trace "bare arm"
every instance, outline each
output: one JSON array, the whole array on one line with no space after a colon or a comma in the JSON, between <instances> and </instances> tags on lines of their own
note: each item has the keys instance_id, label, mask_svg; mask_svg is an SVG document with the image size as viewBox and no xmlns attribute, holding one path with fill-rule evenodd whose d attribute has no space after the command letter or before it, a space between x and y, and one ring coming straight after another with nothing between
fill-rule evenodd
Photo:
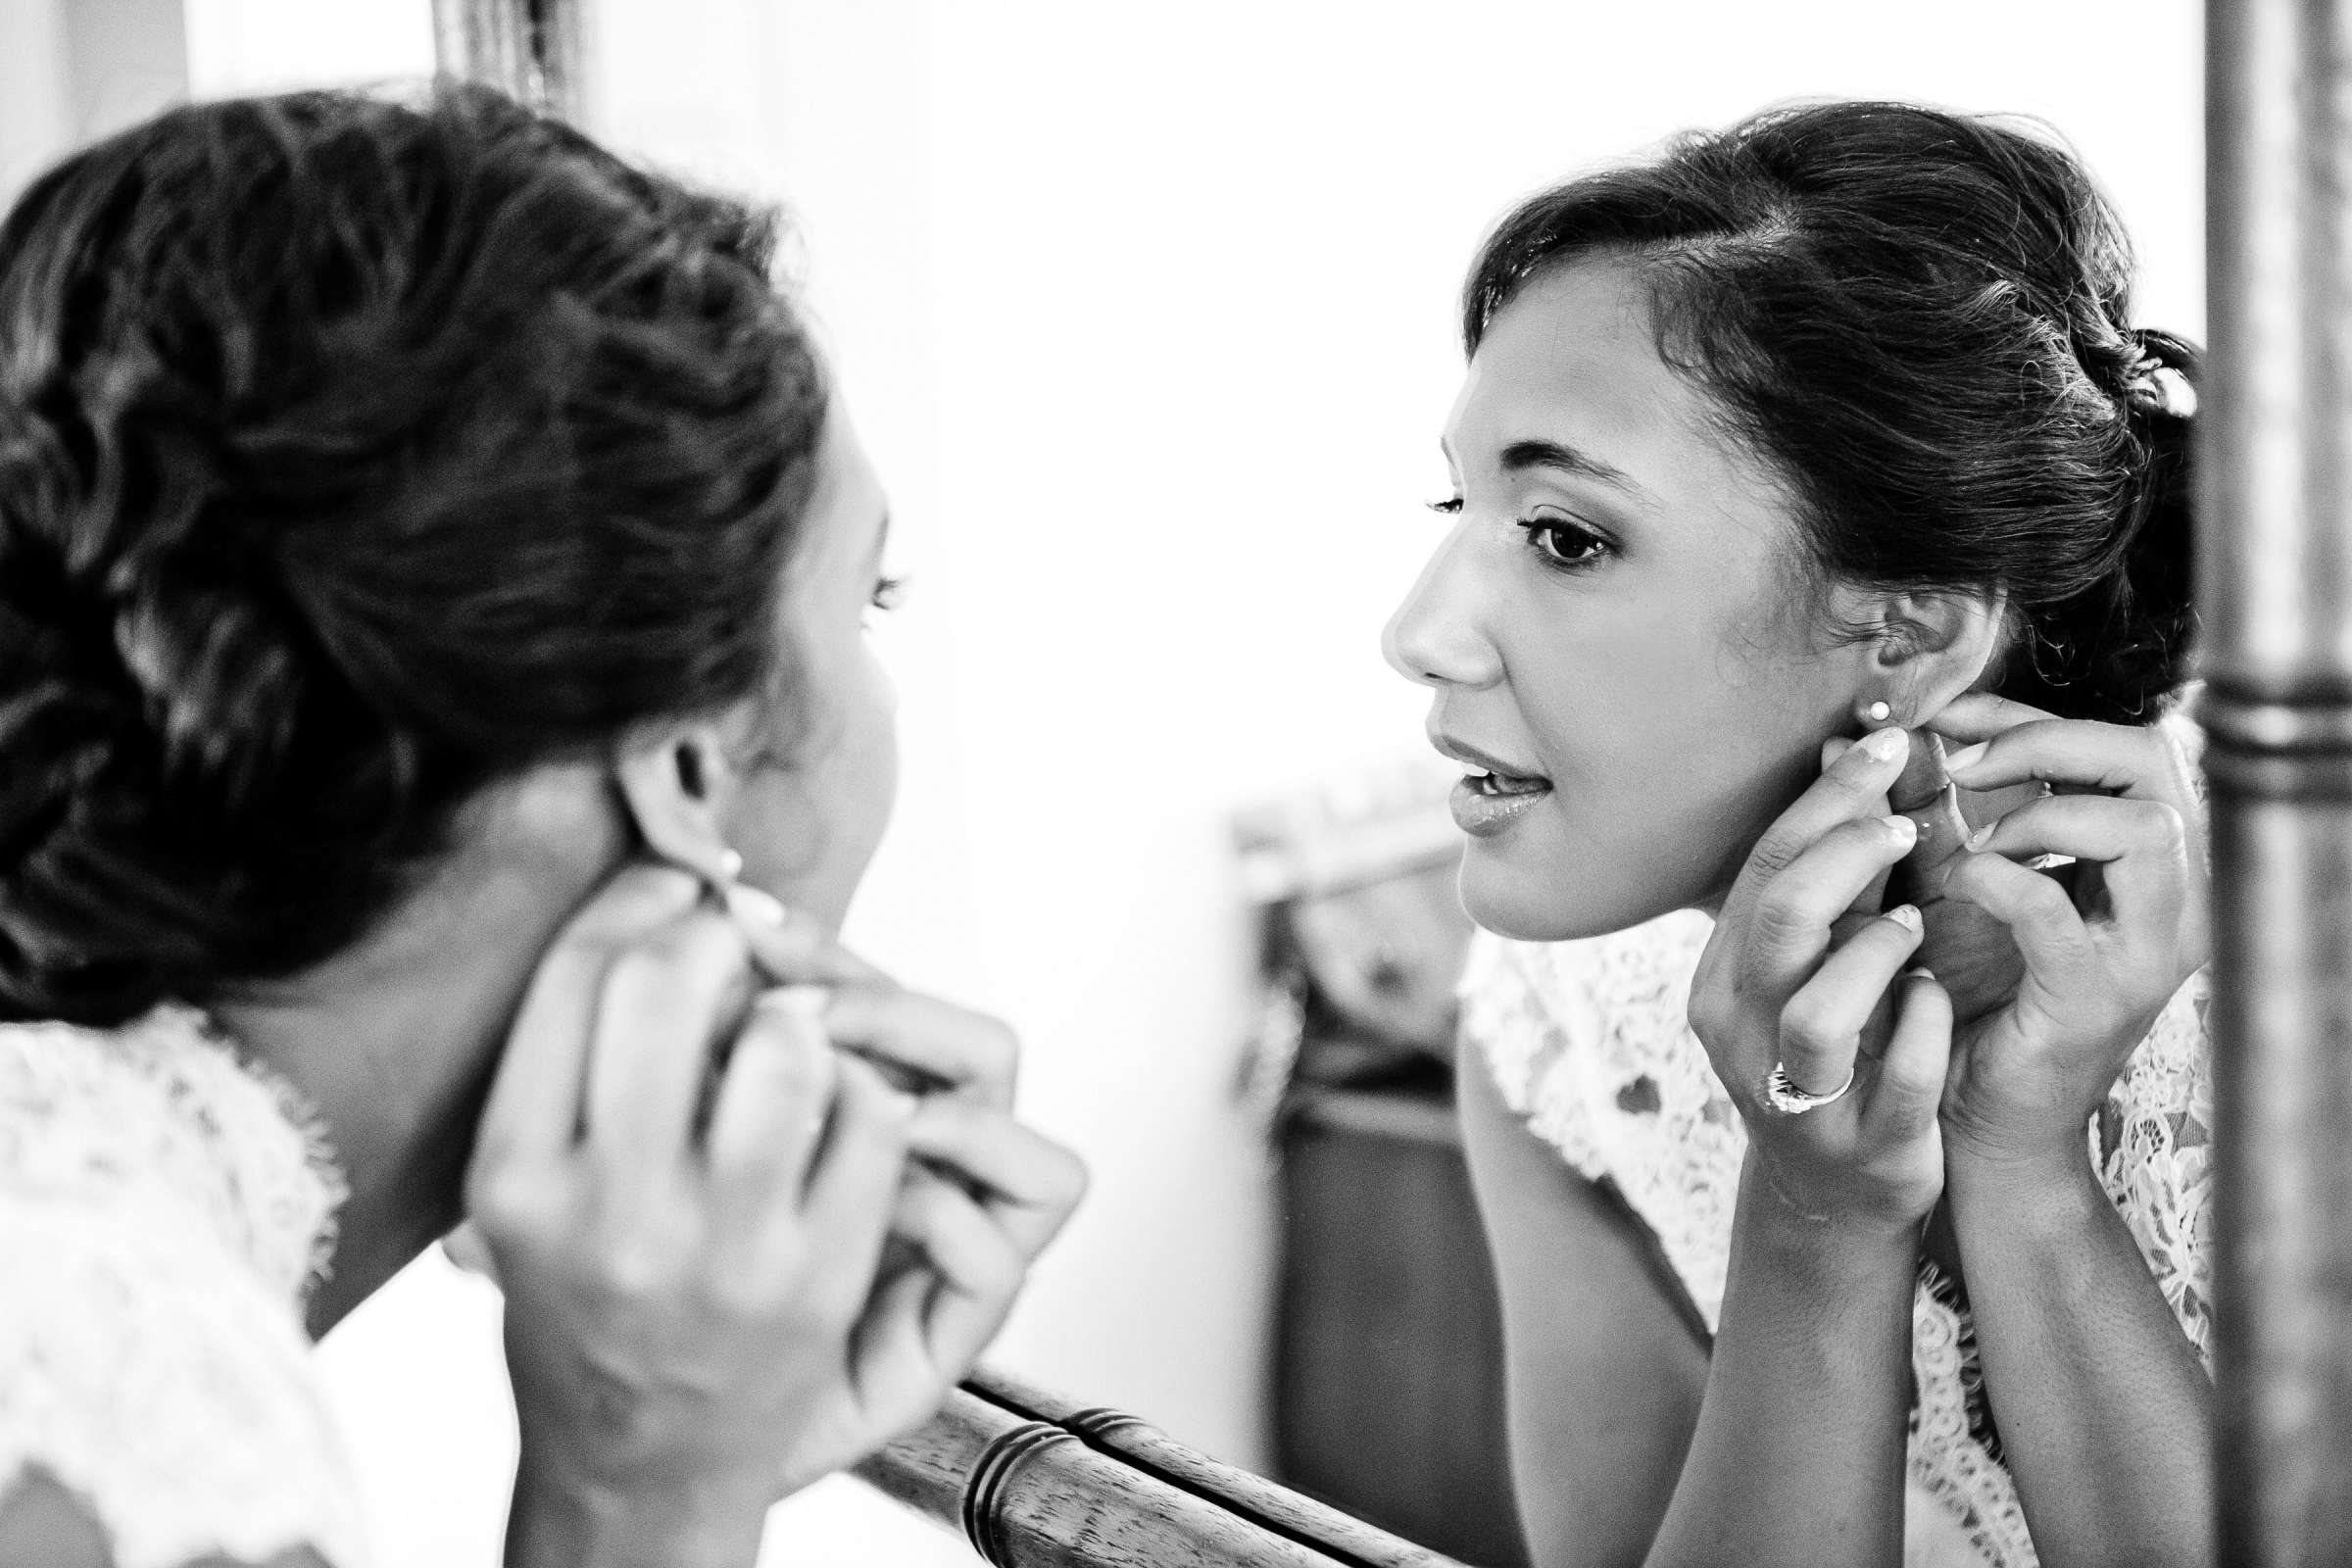
<instances>
[{"instance_id":1,"label":"bare arm","mask_svg":"<svg viewBox=\"0 0 2352 1568\"><path fill-rule=\"evenodd\" d=\"M1707 1375L1707 1351L1655 1268L1636 1220L1575 1171L1503 1104L1483 1064L1465 1055L1458 1091L1466 1152L1500 1287L1512 1465L1520 1513L1535 1562L1543 1568L1618 1568L1642 1561L1663 1517L1691 1436Z\"/></svg>"},{"instance_id":2,"label":"bare arm","mask_svg":"<svg viewBox=\"0 0 2352 1568\"><path fill-rule=\"evenodd\" d=\"M1949 1193L1993 1416L2039 1556L2054 1568L2087 1564L2194 1564L2214 1561L2211 1388L2159 1287L2085 1158L2083 1129L2161 1009L2211 952L2200 810L2185 760L2160 729L2061 720L1999 699L1962 698L1936 720L1944 735L1978 743L1950 760L1953 781L1971 791L2048 780L2063 791L2011 809L1948 865L1948 899L1973 905L2008 928L2024 963L2015 998L1961 1032L1942 1108ZM2061 881L2020 862L2054 854L2075 861Z\"/></svg>"},{"instance_id":3,"label":"bare arm","mask_svg":"<svg viewBox=\"0 0 2352 1568\"><path fill-rule=\"evenodd\" d=\"M1741 1182L1724 1313L1698 1426L1669 1512L1648 1561L1654 1564L1891 1564L1901 1556L1905 1430L1910 1402L1911 1303L1917 1256L1916 1230L1828 1222L1793 1211L1774 1191L1752 1152Z\"/></svg>"},{"instance_id":4,"label":"bare arm","mask_svg":"<svg viewBox=\"0 0 2352 1568\"><path fill-rule=\"evenodd\" d=\"M2085 1564L2197 1564L2215 1561L2211 1386L2131 1235L2077 1148L2071 1169L2035 1176L1953 1160L1948 1182L1991 1408L2040 1559L2055 1568Z\"/></svg>"}]
</instances>

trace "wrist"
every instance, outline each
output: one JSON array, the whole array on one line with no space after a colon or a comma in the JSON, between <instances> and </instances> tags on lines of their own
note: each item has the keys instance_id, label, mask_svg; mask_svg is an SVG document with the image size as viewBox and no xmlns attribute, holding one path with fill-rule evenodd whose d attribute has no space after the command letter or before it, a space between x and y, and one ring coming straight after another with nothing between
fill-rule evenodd
<instances>
[{"instance_id":1,"label":"wrist","mask_svg":"<svg viewBox=\"0 0 2352 1568\"><path fill-rule=\"evenodd\" d=\"M1948 1137L1945 1142L1946 1188L1956 1203L2017 1204L2020 1215L2075 1205L2092 1198L2105 1204L2104 1191L2092 1166L2083 1135L2080 1131L2070 1140L2021 1148L1987 1148Z\"/></svg>"},{"instance_id":2,"label":"wrist","mask_svg":"<svg viewBox=\"0 0 2352 1568\"><path fill-rule=\"evenodd\" d=\"M536 1462L527 1446L518 1465L507 1534L506 1568L537 1568L562 1564L568 1568L750 1568L757 1559L769 1498L743 1486L713 1484L709 1478L672 1478L632 1482L590 1480L564 1474L558 1467Z\"/></svg>"},{"instance_id":3,"label":"wrist","mask_svg":"<svg viewBox=\"0 0 2352 1568\"><path fill-rule=\"evenodd\" d=\"M1740 1186L1738 1227L1756 1255L1772 1257L1782 1268L1827 1276L1881 1269L1892 1260L1907 1276L1915 1261L1924 1217L1866 1207L1826 1210L1806 1201L1793 1186L1778 1179L1768 1156L1749 1158Z\"/></svg>"}]
</instances>

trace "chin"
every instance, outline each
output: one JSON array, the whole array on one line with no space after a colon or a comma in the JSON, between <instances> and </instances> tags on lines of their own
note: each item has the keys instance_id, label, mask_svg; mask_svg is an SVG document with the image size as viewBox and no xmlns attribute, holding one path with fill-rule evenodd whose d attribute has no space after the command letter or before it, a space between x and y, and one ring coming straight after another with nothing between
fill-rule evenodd
<instances>
[{"instance_id":1,"label":"chin","mask_svg":"<svg viewBox=\"0 0 2352 1568\"><path fill-rule=\"evenodd\" d=\"M1562 849L1556 854L1536 853L1537 846L1511 846L1508 840L1470 840L1456 881L1463 910L1483 929L1519 942L1559 942L1606 935L1704 902L1718 878L1711 867L1683 864L1666 856L1632 856L1640 871L1610 865L1607 856Z\"/></svg>"}]
</instances>

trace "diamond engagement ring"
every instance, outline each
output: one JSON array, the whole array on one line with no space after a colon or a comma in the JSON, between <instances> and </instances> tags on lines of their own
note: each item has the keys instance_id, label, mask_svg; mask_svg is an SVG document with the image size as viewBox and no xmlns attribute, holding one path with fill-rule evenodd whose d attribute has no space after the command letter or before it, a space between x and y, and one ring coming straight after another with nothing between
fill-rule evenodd
<instances>
[{"instance_id":1,"label":"diamond engagement ring","mask_svg":"<svg viewBox=\"0 0 2352 1568\"><path fill-rule=\"evenodd\" d=\"M1844 1097L1854 1085L1854 1072L1850 1067L1846 1079L1833 1091L1817 1095L1801 1089L1788 1077L1784 1064L1776 1062L1763 1081L1764 1098L1773 1108L1785 1114L1798 1115L1831 1103Z\"/></svg>"}]
</instances>

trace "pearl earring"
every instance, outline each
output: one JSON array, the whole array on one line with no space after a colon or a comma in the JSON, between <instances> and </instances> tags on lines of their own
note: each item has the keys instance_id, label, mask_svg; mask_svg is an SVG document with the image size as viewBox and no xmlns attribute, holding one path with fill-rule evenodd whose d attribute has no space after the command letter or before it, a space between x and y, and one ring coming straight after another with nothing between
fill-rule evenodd
<instances>
[{"instance_id":1,"label":"pearl earring","mask_svg":"<svg viewBox=\"0 0 2352 1568\"><path fill-rule=\"evenodd\" d=\"M1873 701L1863 710L1864 717L1870 722L1883 723L1891 716L1891 709L1886 701Z\"/></svg>"},{"instance_id":2,"label":"pearl earring","mask_svg":"<svg viewBox=\"0 0 2352 1568\"><path fill-rule=\"evenodd\" d=\"M782 903L763 890L740 882L745 861L740 853L730 847L721 851L718 865L722 880L716 890L729 912L736 918L747 923L781 928L791 919L790 912Z\"/></svg>"}]
</instances>

